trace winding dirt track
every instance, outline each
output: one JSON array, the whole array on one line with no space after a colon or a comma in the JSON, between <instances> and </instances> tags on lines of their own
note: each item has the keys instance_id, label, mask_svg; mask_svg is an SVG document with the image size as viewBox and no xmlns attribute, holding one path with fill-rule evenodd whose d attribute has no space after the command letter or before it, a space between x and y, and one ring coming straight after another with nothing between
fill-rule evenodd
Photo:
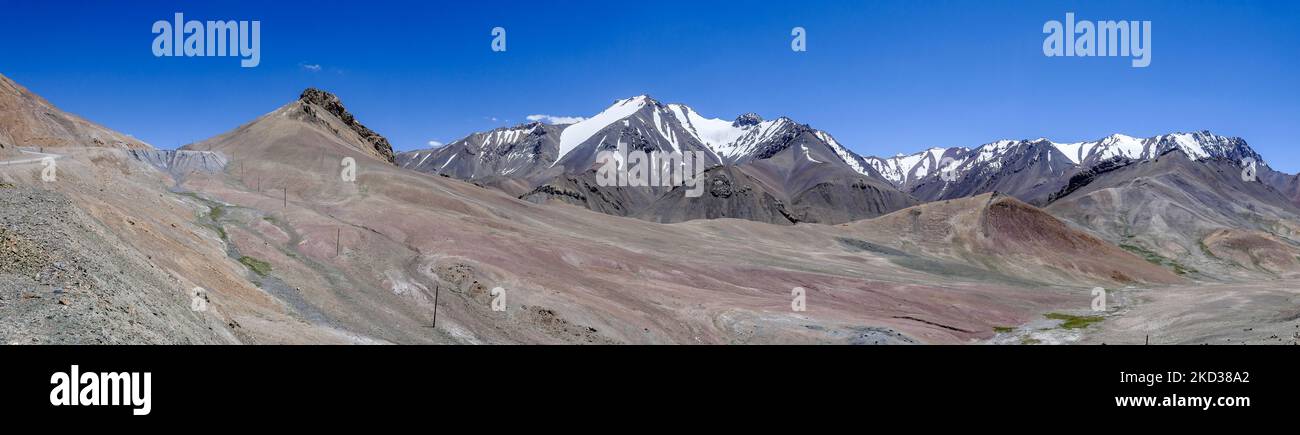
<instances>
[{"instance_id":1,"label":"winding dirt track","mask_svg":"<svg viewBox=\"0 0 1300 435\"><path fill-rule=\"evenodd\" d=\"M4 160L0 160L0 166L19 165L23 164L36 163L40 162L47 158L61 159L64 156L57 154L43 153L19 149L19 152L24 154L42 156L37 158L16 159Z\"/></svg>"}]
</instances>

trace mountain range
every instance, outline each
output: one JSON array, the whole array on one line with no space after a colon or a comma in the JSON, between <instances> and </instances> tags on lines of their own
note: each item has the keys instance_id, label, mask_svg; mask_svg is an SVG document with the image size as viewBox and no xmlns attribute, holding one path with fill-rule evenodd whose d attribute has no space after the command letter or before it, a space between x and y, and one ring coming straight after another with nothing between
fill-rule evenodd
<instances>
[{"instance_id":1,"label":"mountain range","mask_svg":"<svg viewBox=\"0 0 1300 435\"><path fill-rule=\"evenodd\" d=\"M783 117L769 122L750 112L730 121L705 117L684 104L662 104L645 95L617 101L597 115L569 126L532 123L472 135L440 148L398 154L396 162L406 168L468 180L539 203L558 202L586 207L595 211L665 223L727 217L781 224L810 223L843 223L883 215L919 204L992 194L1006 195L1050 211L1108 241L1184 275L1224 277L1259 274L1286 275L1300 266L1292 227L1297 218L1298 177L1276 171L1242 139L1205 132L1173 133L1144 138L1115 134L1094 141L1056 142L1045 138L995 141L974 147L937 148L886 158L859 155L840 144L828 133ZM701 198L687 198L682 189L608 187L595 184L592 168L596 152L621 146L665 152L690 150L703 152L714 166L706 171L708 192Z\"/></svg>"},{"instance_id":2,"label":"mountain range","mask_svg":"<svg viewBox=\"0 0 1300 435\"><path fill-rule=\"evenodd\" d=\"M784 117L769 121L749 112L731 121L704 117L685 104L663 104L646 95L619 100L600 113L572 125L549 125L536 122L472 135L439 148L401 153L396 160L401 167L432 173L443 174L494 186L534 202L557 200L608 213L662 222L678 222L691 219L736 217L781 224L804 222L838 223L878 216L916 203L829 134ZM593 168L599 151L617 149L621 146L634 151L699 152L707 163L704 196L685 200L685 188L635 189L598 186Z\"/></svg>"},{"instance_id":3,"label":"mountain range","mask_svg":"<svg viewBox=\"0 0 1300 435\"><path fill-rule=\"evenodd\" d=\"M684 104L663 104L646 95L619 100L600 113L573 124L554 125L537 122L476 133L438 148L399 153L395 160L400 167L486 184L534 202L558 201L583 206L596 211L660 222L678 222L691 219L732 217L784 224L803 222L840 223L880 215L923 202L958 198L996 192L1011 195L1028 203L1043 206L1065 195L1072 179L1119 165L1150 161L1176 150L1194 161L1256 162L1257 178L1292 199L1300 192L1297 177L1275 171L1244 140L1203 131L1139 138L1116 134L1095 141L1062 143L1045 139L1001 140L974 147L933 148L908 155L889 157L861 156L840 144L828 133L783 117L770 121L748 112L731 121L705 117ZM707 172L708 195L697 201L683 201L681 189L633 189L598 186L592 169L599 151L619 148L664 152L700 151L712 167Z\"/></svg>"},{"instance_id":4,"label":"mountain range","mask_svg":"<svg viewBox=\"0 0 1300 435\"><path fill-rule=\"evenodd\" d=\"M939 149L885 159L856 155L828 133L783 117L768 121L749 113L730 120L706 118L683 104L662 104L645 95L616 101L602 113L569 126L533 123L470 135L437 149L398 153L329 92L312 88L286 97L286 104L220 135L173 150L160 150L67 113L4 78L0 106L0 125L0 340L27 343L838 343L846 344L1142 342L1146 324L1172 325L1155 339L1183 343L1291 342L1297 313L1286 304L1300 272L1300 225L1295 176L1274 171L1242 140L1204 132L1168 134L1144 139L1115 135L1094 142L1056 143L1045 139L996 141L978 147ZM596 183L596 153L621 146L634 150L702 152L709 164L702 197L687 197L684 187L622 188ZM44 182L28 155L41 152L58 159L58 182ZM1112 291L1112 307L1101 314L1090 310L1093 286ZM792 289L805 289L808 311L791 311ZM1257 178L1242 176L1245 159L1257 159ZM1087 318L1094 326L1063 326L1061 318ZM349 158L356 163L355 180L339 174ZM502 311L493 301L508 294Z\"/></svg>"}]
</instances>

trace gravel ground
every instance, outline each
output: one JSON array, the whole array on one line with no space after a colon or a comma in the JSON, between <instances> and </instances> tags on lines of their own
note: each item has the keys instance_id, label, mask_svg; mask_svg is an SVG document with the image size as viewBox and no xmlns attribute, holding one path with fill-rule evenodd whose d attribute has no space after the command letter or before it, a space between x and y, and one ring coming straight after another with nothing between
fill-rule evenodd
<instances>
[{"instance_id":1,"label":"gravel ground","mask_svg":"<svg viewBox=\"0 0 1300 435\"><path fill-rule=\"evenodd\" d=\"M211 328L221 325L191 309L192 295L173 278L157 268L142 253L124 248L126 244L76 207L63 194L11 185L0 185L0 342L7 344L150 344L221 343L225 341Z\"/></svg>"}]
</instances>

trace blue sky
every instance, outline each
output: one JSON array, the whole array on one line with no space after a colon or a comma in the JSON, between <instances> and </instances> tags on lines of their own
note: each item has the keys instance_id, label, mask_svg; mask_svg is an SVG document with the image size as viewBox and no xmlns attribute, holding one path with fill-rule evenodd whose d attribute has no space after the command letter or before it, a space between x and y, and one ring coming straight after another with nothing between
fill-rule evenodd
<instances>
[{"instance_id":1,"label":"blue sky","mask_svg":"<svg viewBox=\"0 0 1300 435\"><path fill-rule=\"evenodd\" d=\"M722 1L388 2L176 1L86 2L0 0L0 71L63 108L166 149L223 133L294 99L304 87L315 86L337 93L358 118L403 150L426 147L428 140L448 142L472 132L523 122L526 115L592 116L616 99L647 93L662 101L687 103L704 115L729 119L751 110L769 118L784 115L826 131L860 154L884 156L935 146L974 146L997 139L1047 137L1059 141L1091 140L1117 132L1138 136L1203 129L1247 139L1277 170L1300 171L1300 27L1300 1L938 1L748 2ZM241 69L236 58L154 58L152 22L170 19L176 11L198 20L261 20L261 66ZM1047 58L1042 53L1044 21L1063 20L1067 11L1084 20L1152 20L1152 66L1133 69L1125 58ZM807 28L808 52L790 51L791 27ZM507 52L491 52L492 27L507 29Z\"/></svg>"}]
</instances>

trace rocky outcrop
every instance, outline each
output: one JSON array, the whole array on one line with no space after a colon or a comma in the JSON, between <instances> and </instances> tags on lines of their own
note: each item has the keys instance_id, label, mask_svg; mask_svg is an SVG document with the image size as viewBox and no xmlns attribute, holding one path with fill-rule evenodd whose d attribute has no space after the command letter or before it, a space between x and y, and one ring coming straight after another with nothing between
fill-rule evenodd
<instances>
[{"instance_id":1,"label":"rocky outcrop","mask_svg":"<svg viewBox=\"0 0 1300 435\"><path fill-rule=\"evenodd\" d=\"M308 88L301 93L299 100L304 103L303 109L306 114L312 116L318 116L317 108L339 119L348 128L373 148L373 152L380 158L395 164L395 156L391 145L387 139L359 122L355 118L343 105L337 96L325 91L313 88Z\"/></svg>"},{"instance_id":2,"label":"rocky outcrop","mask_svg":"<svg viewBox=\"0 0 1300 435\"><path fill-rule=\"evenodd\" d=\"M764 120L756 113L751 112L739 116L734 120L732 125L735 127L740 127L757 125Z\"/></svg>"},{"instance_id":3,"label":"rocky outcrop","mask_svg":"<svg viewBox=\"0 0 1300 435\"><path fill-rule=\"evenodd\" d=\"M704 191L697 197L687 196L688 186L676 186L639 212L637 217L654 222L669 223L700 219L737 218L782 225L790 225L798 222L798 218L792 215L785 202L778 197L779 191L747 173L741 168L733 166L716 166L703 173L704 179L700 188Z\"/></svg>"},{"instance_id":4,"label":"rocky outcrop","mask_svg":"<svg viewBox=\"0 0 1300 435\"><path fill-rule=\"evenodd\" d=\"M624 188L600 186L596 179L595 170L580 174L564 174L538 187L518 198L540 204L551 202L560 202L588 208L594 211L620 216L628 216L636 212L640 206L651 202L666 190L665 188Z\"/></svg>"}]
</instances>

